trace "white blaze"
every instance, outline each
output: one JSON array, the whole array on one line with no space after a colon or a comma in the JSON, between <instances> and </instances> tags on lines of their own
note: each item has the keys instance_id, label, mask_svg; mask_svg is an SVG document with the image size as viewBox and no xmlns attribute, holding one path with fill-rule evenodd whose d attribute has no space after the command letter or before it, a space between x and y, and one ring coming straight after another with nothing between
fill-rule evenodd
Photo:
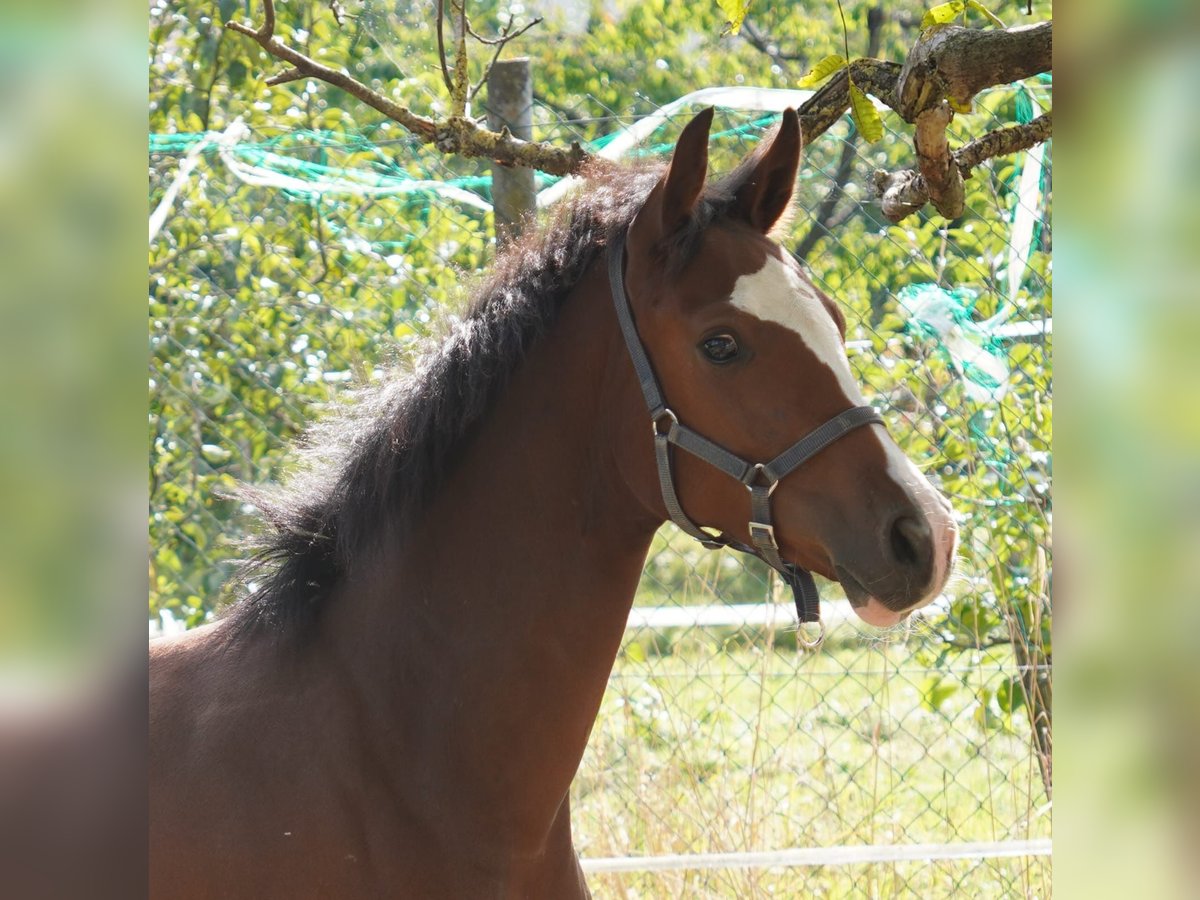
<instances>
[{"instance_id":1,"label":"white blaze","mask_svg":"<svg viewBox=\"0 0 1200 900\"><path fill-rule=\"evenodd\" d=\"M817 359L832 371L847 400L854 405L864 405L859 387L852 374L840 333L831 315L813 288L797 270L773 256L768 256L765 265L755 273L741 276L735 284L730 300L737 308L763 321L769 321L794 331ZM902 488L929 520L938 541L950 544L938 548L935 554L935 570L932 583L939 585L944 581L949 558L953 553L957 535L948 503L890 437L881 429L868 429L880 443L884 454L887 475ZM933 593L916 604L914 608L925 605L933 598Z\"/></svg>"},{"instance_id":2,"label":"white blaze","mask_svg":"<svg viewBox=\"0 0 1200 900\"><path fill-rule=\"evenodd\" d=\"M839 331L832 317L813 289L797 270L769 254L764 266L755 273L741 276L735 284L730 300L739 309L761 320L773 322L794 331L819 360L833 372L847 399L855 405L863 405L863 397L851 372Z\"/></svg>"}]
</instances>

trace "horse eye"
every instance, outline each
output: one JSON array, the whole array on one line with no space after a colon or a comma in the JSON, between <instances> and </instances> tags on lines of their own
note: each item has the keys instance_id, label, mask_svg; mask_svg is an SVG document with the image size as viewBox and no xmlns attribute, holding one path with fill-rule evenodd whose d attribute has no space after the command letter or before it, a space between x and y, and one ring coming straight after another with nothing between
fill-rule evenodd
<instances>
[{"instance_id":1,"label":"horse eye","mask_svg":"<svg viewBox=\"0 0 1200 900\"><path fill-rule=\"evenodd\" d=\"M727 334L719 334L707 338L702 342L701 347L708 359L716 363L725 363L734 359L738 354L738 346L734 337Z\"/></svg>"}]
</instances>

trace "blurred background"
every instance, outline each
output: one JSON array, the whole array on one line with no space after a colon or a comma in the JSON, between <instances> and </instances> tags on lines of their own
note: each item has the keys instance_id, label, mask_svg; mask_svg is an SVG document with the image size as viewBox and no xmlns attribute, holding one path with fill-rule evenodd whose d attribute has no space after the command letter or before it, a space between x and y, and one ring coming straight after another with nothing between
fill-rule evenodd
<instances>
[{"instance_id":1,"label":"blurred background","mask_svg":"<svg viewBox=\"0 0 1200 900\"><path fill-rule=\"evenodd\" d=\"M1200 744L1200 599L1193 576L1200 567L1200 415L1195 388L1200 372L1196 350L1200 139L1194 108L1200 80L1196 14L1188 4L1101 5L1064 13L1059 29L1060 141L1055 268L1059 283L1057 544L1063 568L1055 585L1056 765L1054 892L1061 896L1190 896L1195 893ZM155 475L145 488L145 351L141 301L146 153L145 8L92 4L0 9L0 369L6 389L0 397L0 694L5 705L62 703L131 666L143 666L144 502L154 514ZM262 91L259 63L227 82L196 83L192 69L163 72L164 48L153 43L169 4L151 9L151 65L159 64L158 103L208 92L209 121L178 118L171 130L151 116L150 211L190 145L155 144L155 135L215 131L240 113L251 126L250 154L276 151L267 115L283 91ZM647 78L586 92L598 104L556 115L590 141L601 137L604 119L643 115L674 96L664 86L670 67L644 65L644 51L634 69ZM719 16L688 9L680 58L704 45L736 75L750 72L750 51L718 53ZM246 231L262 233L280 223L250 188L197 171L209 203L204 230L234 198L263 207ZM211 588L163 591L151 571L151 608L183 621L215 600ZM836 132L809 199L819 204L850 135ZM934 336L913 334L921 363L955 367ZM865 6L850 5L852 56L866 53ZM201 435L194 455L219 475L226 447ZM291 105L329 95L299 83L287 89ZM813 41L831 41L829 17L815 20ZM994 10L1011 23L1021 20L1024 4ZM929 280L919 251L909 283ZM759 60L753 81L773 87L771 65L763 71ZM732 137L731 151L754 138L749 126ZM149 549L152 562L168 543L157 534ZM870 288L862 287L863 315L871 323ZM394 66L407 49L382 46ZM198 3L189 27L205 28ZM901 33L878 54L895 54ZM653 700L644 715L654 729ZM727 130L755 124L730 120Z\"/></svg>"}]
</instances>

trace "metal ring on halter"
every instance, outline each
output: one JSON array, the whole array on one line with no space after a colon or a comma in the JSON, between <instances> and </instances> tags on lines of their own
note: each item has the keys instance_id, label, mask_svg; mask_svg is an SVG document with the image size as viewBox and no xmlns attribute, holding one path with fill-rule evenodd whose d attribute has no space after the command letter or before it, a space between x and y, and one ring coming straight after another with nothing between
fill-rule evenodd
<instances>
[{"instance_id":1,"label":"metal ring on halter","mask_svg":"<svg viewBox=\"0 0 1200 900\"><path fill-rule=\"evenodd\" d=\"M796 633L798 642L807 649L814 650L820 646L823 642L826 634L824 623L820 620L812 622L801 622L797 624L797 629ZM809 637L807 636L815 630L815 636ZM811 627L815 625L815 629Z\"/></svg>"},{"instance_id":2,"label":"metal ring on halter","mask_svg":"<svg viewBox=\"0 0 1200 900\"><path fill-rule=\"evenodd\" d=\"M771 477L766 471L766 466L761 463L756 463L750 471L748 478L743 483L751 492L755 487L762 486L755 483L760 477L764 480L770 480L769 486L767 484L768 497L772 495L779 483L779 479L771 479Z\"/></svg>"},{"instance_id":3,"label":"metal ring on halter","mask_svg":"<svg viewBox=\"0 0 1200 900\"><path fill-rule=\"evenodd\" d=\"M665 408L660 412L653 416L651 421L653 434L657 437L664 434L670 437L679 426L679 421L675 413L669 408ZM665 419L670 419L670 424L666 432L660 431L660 423Z\"/></svg>"}]
</instances>

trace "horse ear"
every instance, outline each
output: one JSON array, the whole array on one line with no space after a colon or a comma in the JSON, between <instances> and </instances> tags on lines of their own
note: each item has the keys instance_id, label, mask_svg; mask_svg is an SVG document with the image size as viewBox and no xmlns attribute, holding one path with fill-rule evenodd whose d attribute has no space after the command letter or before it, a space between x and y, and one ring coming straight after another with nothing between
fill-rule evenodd
<instances>
[{"instance_id":1,"label":"horse ear","mask_svg":"<svg viewBox=\"0 0 1200 900\"><path fill-rule=\"evenodd\" d=\"M793 192L802 144L801 130L798 115L794 109L788 108L784 112L776 134L765 149L760 145L730 177L734 186L735 201L731 215L744 221L763 233L768 233L788 210Z\"/></svg>"},{"instance_id":2,"label":"horse ear","mask_svg":"<svg viewBox=\"0 0 1200 900\"><path fill-rule=\"evenodd\" d=\"M695 207L703 189L707 172L708 154L708 137L715 110L710 106L694 117L683 130L677 142L668 171L663 180L663 190L661 204L661 216L662 234L667 235L673 233L687 221Z\"/></svg>"}]
</instances>

